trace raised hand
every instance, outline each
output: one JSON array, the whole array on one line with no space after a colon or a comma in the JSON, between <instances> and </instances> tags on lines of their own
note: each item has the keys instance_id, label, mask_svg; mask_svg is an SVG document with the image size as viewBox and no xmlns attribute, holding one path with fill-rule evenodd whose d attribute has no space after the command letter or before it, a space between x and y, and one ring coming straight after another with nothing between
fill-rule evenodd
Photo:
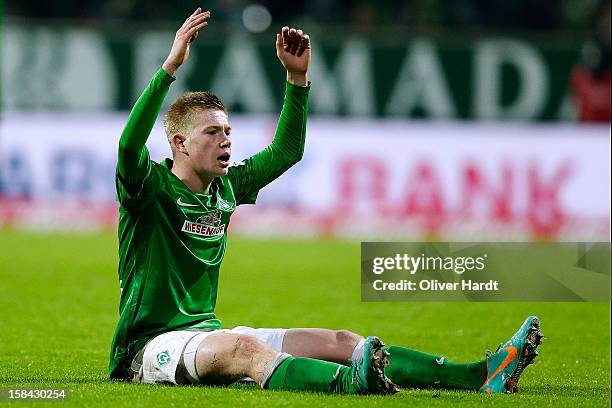
<instances>
[{"instance_id":1,"label":"raised hand","mask_svg":"<svg viewBox=\"0 0 612 408\"><path fill-rule=\"evenodd\" d=\"M169 75L174 75L180 66L188 59L189 55L190 44L197 38L199 31L208 25L208 20L210 17L210 11L204 11L199 7L189 16L181 27L177 30L171 50L162 67Z\"/></svg>"},{"instance_id":2,"label":"raised hand","mask_svg":"<svg viewBox=\"0 0 612 408\"><path fill-rule=\"evenodd\" d=\"M287 80L291 83L302 86L307 85L307 71L310 63L311 53L311 45L309 36L299 29L291 28L284 26L280 33L276 35L276 49L278 58L287 71Z\"/></svg>"}]
</instances>

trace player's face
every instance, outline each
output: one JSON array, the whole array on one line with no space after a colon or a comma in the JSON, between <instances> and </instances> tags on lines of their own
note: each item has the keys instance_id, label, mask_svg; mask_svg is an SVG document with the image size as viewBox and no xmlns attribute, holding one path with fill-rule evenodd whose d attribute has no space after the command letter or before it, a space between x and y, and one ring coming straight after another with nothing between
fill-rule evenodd
<instances>
[{"instance_id":1,"label":"player's face","mask_svg":"<svg viewBox=\"0 0 612 408\"><path fill-rule=\"evenodd\" d=\"M196 173L206 176L213 177L226 175L230 164L231 146L230 134L231 130L226 113L220 110L205 110L200 112L197 119L193 130L190 136L184 143L189 156L189 161Z\"/></svg>"}]
</instances>

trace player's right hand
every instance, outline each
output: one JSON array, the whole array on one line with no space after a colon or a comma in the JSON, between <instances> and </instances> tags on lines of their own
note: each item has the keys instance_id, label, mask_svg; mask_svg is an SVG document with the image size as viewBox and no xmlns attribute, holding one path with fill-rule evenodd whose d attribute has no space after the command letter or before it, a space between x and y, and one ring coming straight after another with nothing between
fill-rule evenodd
<instances>
[{"instance_id":1,"label":"player's right hand","mask_svg":"<svg viewBox=\"0 0 612 408\"><path fill-rule=\"evenodd\" d=\"M163 69L170 75L174 75L178 68L188 59L189 55L190 44L197 38L199 31L208 25L208 20L211 14L210 11L203 11L199 6L193 14L189 16L181 27L177 30L171 51L162 66Z\"/></svg>"}]
</instances>

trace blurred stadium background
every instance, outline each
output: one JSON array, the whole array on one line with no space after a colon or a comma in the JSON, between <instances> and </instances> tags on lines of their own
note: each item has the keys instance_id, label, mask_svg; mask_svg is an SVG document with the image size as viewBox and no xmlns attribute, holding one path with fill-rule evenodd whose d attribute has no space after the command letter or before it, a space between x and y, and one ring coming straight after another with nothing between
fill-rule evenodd
<instances>
[{"instance_id":1,"label":"blurred stadium background","mask_svg":"<svg viewBox=\"0 0 612 408\"><path fill-rule=\"evenodd\" d=\"M206 1L201 5L212 10L212 23L195 45L189 63L180 71L166 104L183 91L212 89L229 105L234 133L234 161L261 149L272 137L282 98L284 72L274 56L273 33L285 24L300 26L313 37L312 93L305 160L260 194L259 205L239 209L230 233L248 235L348 237L352 239L579 240L608 241L610 233L610 1L589 0L492 0L294 1ZM192 1L52 1L6 2L2 27L0 157L0 229L113 231L115 226L114 172L117 141L128 111L169 50L176 27L199 3ZM148 143L154 159L161 159L169 153L160 121Z\"/></svg>"}]
</instances>

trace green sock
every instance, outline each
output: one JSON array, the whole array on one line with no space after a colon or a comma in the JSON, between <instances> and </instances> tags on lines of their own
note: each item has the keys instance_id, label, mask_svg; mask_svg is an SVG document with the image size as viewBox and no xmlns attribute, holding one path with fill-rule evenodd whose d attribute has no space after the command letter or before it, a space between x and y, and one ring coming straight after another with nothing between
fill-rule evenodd
<instances>
[{"instance_id":1,"label":"green sock","mask_svg":"<svg viewBox=\"0 0 612 408\"><path fill-rule=\"evenodd\" d=\"M356 394L356 389L352 383L351 368L346 366L330 362L308 358L296 357L289 357L278 366L268 381L266 388L273 389L308 391L331 393L345 393Z\"/></svg>"},{"instance_id":2,"label":"green sock","mask_svg":"<svg viewBox=\"0 0 612 408\"><path fill-rule=\"evenodd\" d=\"M440 357L398 346L388 346L390 364L385 371L388 378L399 386L421 388L428 387L453 388L478 390L486 380L486 360L470 363L461 364L451 363Z\"/></svg>"}]
</instances>

